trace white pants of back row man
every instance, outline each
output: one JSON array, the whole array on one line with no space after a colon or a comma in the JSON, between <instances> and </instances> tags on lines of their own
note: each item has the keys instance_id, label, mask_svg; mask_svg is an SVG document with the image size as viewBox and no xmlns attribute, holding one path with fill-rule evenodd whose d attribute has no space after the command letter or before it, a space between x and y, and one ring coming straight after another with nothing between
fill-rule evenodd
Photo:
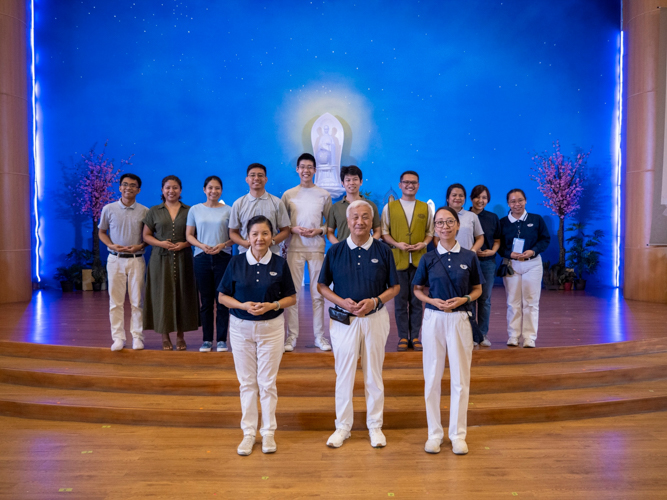
<instances>
[{"instance_id":1,"label":"white pants of back row man","mask_svg":"<svg viewBox=\"0 0 667 500\"><path fill-rule=\"evenodd\" d=\"M109 255L107 261L108 289L110 300L110 318L112 339L126 342L126 337L124 321L124 307L126 292L129 296L131 307L130 331L133 338L143 341L143 300L145 281L145 259L143 255L132 258L120 258L114 255Z\"/></svg>"},{"instance_id":2,"label":"white pants of back row man","mask_svg":"<svg viewBox=\"0 0 667 500\"><path fill-rule=\"evenodd\" d=\"M256 436L258 421L258 409L257 400L259 395L262 412L262 423L260 431L261 436L273 435L277 427L275 413L278 398L276 383L277 376L284 349L284 319L282 314L274 319L263 321L243 320L231 315L229 332L235 368L240 386L240 396L242 411L241 427L245 435Z\"/></svg>"},{"instance_id":3,"label":"white pants of back row man","mask_svg":"<svg viewBox=\"0 0 667 500\"><path fill-rule=\"evenodd\" d=\"M288 252L286 258L294 285L297 292L295 305L285 309L286 318L288 325L288 340L294 348L299 334L299 317L298 313L302 295L302 284L304 276L305 266L308 265L310 281L310 293L313 311L313 328L314 338L317 342L324 336L324 308L325 303L324 299L317 289L317 283L324 259L324 253L320 252Z\"/></svg>"},{"instance_id":4,"label":"white pants of back row man","mask_svg":"<svg viewBox=\"0 0 667 500\"><path fill-rule=\"evenodd\" d=\"M382 368L385 355L385 347L390 327L390 320L385 307L377 312L364 318L355 317L351 318L351 325L346 325L332 320L330 324L330 335L335 360L336 386L335 400L336 408L336 429L351 430L353 423L353 390L358 359L360 355L365 387L367 414L366 422L368 429L381 428L383 423L384 391L382 376Z\"/></svg>"}]
</instances>

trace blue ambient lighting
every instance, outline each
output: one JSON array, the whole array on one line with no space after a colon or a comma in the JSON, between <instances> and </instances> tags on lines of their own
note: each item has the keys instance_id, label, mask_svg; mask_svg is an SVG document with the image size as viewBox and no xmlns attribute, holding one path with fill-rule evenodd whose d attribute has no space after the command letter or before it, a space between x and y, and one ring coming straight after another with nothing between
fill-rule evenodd
<instances>
[{"instance_id":1,"label":"blue ambient lighting","mask_svg":"<svg viewBox=\"0 0 667 500\"><path fill-rule=\"evenodd\" d=\"M36 92L35 57L35 33L34 0L30 2L31 8L31 26L30 33L31 55L32 100L32 135L34 175L34 196L33 200L35 241L35 276L38 283L41 282L40 271L40 252L41 248L40 231L39 199L42 176L42 166L38 151L37 113Z\"/></svg>"},{"instance_id":2,"label":"blue ambient lighting","mask_svg":"<svg viewBox=\"0 0 667 500\"><path fill-rule=\"evenodd\" d=\"M616 126L617 130L616 139L616 167L614 193L614 211L616 235L616 239L614 247L614 287L620 287L620 263L621 241L621 189L622 145L622 122L623 118L622 114L623 92L623 69L624 43L623 30L619 35L619 50L617 72L618 70L617 115L617 121Z\"/></svg>"}]
</instances>

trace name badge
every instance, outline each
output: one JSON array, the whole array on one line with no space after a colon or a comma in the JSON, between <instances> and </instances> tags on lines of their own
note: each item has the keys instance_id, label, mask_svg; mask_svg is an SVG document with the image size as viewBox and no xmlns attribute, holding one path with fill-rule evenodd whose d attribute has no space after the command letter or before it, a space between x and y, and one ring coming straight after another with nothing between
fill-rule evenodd
<instances>
[{"instance_id":1,"label":"name badge","mask_svg":"<svg viewBox=\"0 0 667 500\"><path fill-rule=\"evenodd\" d=\"M465 264L460 264L461 269L467 270L466 269L469 267Z\"/></svg>"},{"instance_id":2,"label":"name badge","mask_svg":"<svg viewBox=\"0 0 667 500\"><path fill-rule=\"evenodd\" d=\"M272 276L277 276L278 273L276 272L270 272L268 273Z\"/></svg>"},{"instance_id":3,"label":"name badge","mask_svg":"<svg viewBox=\"0 0 667 500\"><path fill-rule=\"evenodd\" d=\"M529 223L528 225L527 223L527 227L533 227L534 224L533 223Z\"/></svg>"},{"instance_id":4,"label":"name badge","mask_svg":"<svg viewBox=\"0 0 667 500\"><path fill-rule=\"evenodd\" d=\"M377 259L371 259L371 262L373 263L377 263L380 261Z\"/></svg>"},{"instance_id":5,"label":"name badge","mask_svg":"<svg viewBox=\"0 0 667 500\"><path fill-rule=\"evenodd\" d=\"M524 250L525 239L518 238L514 238L513 242L512 251L513 252L521 254Z\"/></svg>"}]
</instances>

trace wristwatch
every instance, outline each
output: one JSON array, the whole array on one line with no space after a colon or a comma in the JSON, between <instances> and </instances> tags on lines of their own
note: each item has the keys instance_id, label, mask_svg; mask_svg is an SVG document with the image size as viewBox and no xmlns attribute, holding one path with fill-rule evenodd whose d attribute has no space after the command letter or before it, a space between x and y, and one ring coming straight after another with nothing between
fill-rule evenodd
<instances>
[{"instance_id":1,"label":"wristwatch","mask_svg":"<svg viewBox=\"0 0 667 500\"><path fill-rule=\"evenodd\" d=\"M276 244L275 239L272 239L271 244L272 242L272 246L275 246Z\"/></svg>"},{"instance_id":2,"label":"wristwatch","mask_svg":"<svg viewBox=\"0 0 667 500\"><path fill-rule=\"evenodd\" d=\"M276 311L280 310L281 306L279 301L275 301L272 303L276 306L275 309Z\"/></svg>"},{"instance_id":3,"label":"wristwatch","mask_svg":"<svg viewBox=\"0 0 667 500\"><path fill-rule=\"evenodd\" d=\"M471 301L471 297L468 295L464 295L464 296L467 300L466 304L467 303L470 303Z\"/></svg>"}]
</instances>

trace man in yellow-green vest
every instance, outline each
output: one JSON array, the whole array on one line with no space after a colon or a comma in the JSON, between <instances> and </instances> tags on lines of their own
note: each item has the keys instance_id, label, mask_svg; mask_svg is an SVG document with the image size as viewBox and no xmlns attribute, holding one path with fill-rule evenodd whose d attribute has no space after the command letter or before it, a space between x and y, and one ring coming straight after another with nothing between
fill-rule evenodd
<instances>
[{"instance_id":1,"label":"man in yellow-green vest","mask_svg":"<svg viewBox=\"0 0 667 500\"><path fill-rule=\"evenodd\" d=\"M422 345L419 339L419 335L422 322L422 303L414 295L412 283L419 262L434 234L433 216L427 204L415 199L419 186L419 175L414 171L406 171L401 175L399 185L402 193L402 197L385 205L382 214L382 239L392 246L401 290L394 300L395 316L399 336L398 351L406 351L411 345L415 351L422 351Z\"/></svg>"}]
</instances>

